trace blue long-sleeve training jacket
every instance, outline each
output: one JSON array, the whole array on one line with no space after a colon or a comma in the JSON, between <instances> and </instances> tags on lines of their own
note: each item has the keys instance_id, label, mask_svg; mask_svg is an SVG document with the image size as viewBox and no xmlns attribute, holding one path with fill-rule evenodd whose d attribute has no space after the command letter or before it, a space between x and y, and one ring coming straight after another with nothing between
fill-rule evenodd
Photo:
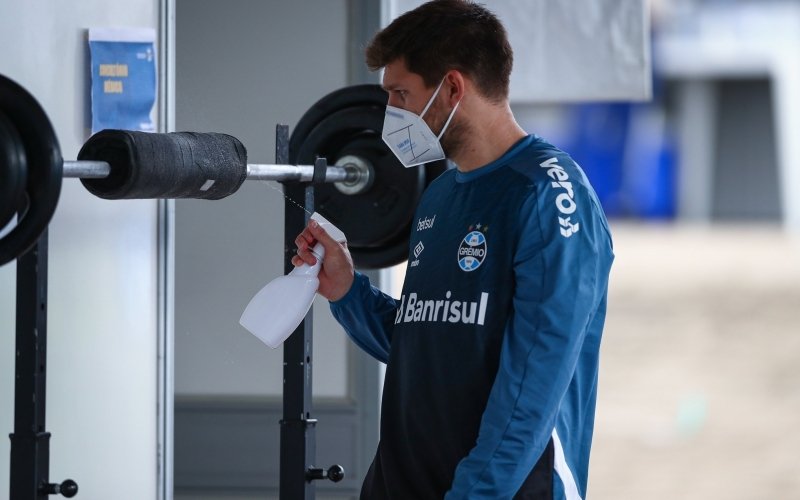
<instances>
[{"instance_id":1,"label":"blue long-sleeve training jacket","mask_svg":"<svg viewBox=\"0 0 800 500\"><path fill-rule=\"evenodd\" d=\"M381 435L378 450L362 487L361 499L585 499L589 458L594 421L600 341L605 317L608 277L614 255L606 218L584 173L569 156L535 135L523 138L498 160L471 172L446 171L428 187L418 207L412 229L404 288L399 301L380 292L359 273L347 295L330 307L356 345L387 365L382 404Z\"/></svg>"}]
</instances>

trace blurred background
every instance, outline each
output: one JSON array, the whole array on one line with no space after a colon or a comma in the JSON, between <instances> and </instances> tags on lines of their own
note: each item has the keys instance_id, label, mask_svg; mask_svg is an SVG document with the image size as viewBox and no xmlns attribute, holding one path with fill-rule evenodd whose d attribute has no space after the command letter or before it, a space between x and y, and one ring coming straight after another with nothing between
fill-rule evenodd
<instances>
[{"instance_id":1,"label":"blurred background","mask_svg":"<svg viewBox=\"0 0 800 500\"><path fill-rule=\"evenodd\" d=\"M528 127L569 151L587 172L611 221L617 255L611 277L609 309L602 354L596 432L590 470L589 499L800 499L800 278L800 228L797 203L800 198L800 122L800 1L666 0L652 2L653 100L646 102L621 102L517 107L516 111L528 121Z\"/></svg>"},{"instance_id":2,"label":"blurred background","mask_svg":"<svg viewBox=\"0 0 800 500\"><path fill-rule=\"evenodd\" d=\"M800 154L800 2L773 0L653 0L649 4L653 99L588 101L568 98L545 104L512 99L512 108L523 126L569 152L587 173L610 220L616 255L610 283L609 308L601 355L600 385L588 497L597 500L640 499L800 499Z\"/></svg>"}]
</instances>

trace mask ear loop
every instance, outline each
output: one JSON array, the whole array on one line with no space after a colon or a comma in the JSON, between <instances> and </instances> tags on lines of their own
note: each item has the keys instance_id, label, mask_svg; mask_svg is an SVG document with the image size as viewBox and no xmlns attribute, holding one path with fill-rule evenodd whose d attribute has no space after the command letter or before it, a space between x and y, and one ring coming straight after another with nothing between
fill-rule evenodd
<instances>
[{"instance_id":1,"label":"mask ear loop","mask_svg":"<svg viewBox=\"0 0 800 500\"><path fill-rule=\"evenodd\" d=\"M440 133L437 137L437 140L440 140L443 135L447 129L456 111L460 104L461 100L459 100L454 107L444 125Z\"/></svg>"},{"instance_id":2,"label":"mask ear loop","mask_svg":"<svg viewBox=\"0 0 800 500\"><path fill-rule=\"evenodd\" d=\"M440 82L432 96L419 116L421 118L423 117L430 107L442 86L444 82L445 76Z\"/></svg>"},{"instance_id":3,"label":"mask ear loop","mask_svg":"<svg viewBox=\"0 0 800 500\"><path fill-rule=\"evenodd\" d=\"M423 117L432 104L434 100L442 86L446 77L446 74L440 82L432 96L423 110L419 116L421 118ZM437 140L440 140L450 123L461 101L459 100L449 115L440 133L437 137Z\"/></svg>"}]
</instances>

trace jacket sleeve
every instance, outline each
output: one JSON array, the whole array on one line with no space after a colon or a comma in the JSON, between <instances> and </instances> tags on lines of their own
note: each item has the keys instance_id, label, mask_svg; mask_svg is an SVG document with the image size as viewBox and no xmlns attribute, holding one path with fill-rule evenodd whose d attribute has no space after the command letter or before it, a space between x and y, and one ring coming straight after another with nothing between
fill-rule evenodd
<instances>
[{"instance_id":1,"label":"jacket sleeve","mask_svg":"<svg viewBox=\"0 0 800 500\"><path fill-rule=\"evenodd\" d=\"M391 335L397 310L397 301L371 285L368 278L363 274L356 272L354 281L348 293L338 301L330 302L330 308L335 318L342 326L350 338L361 348L374 358L384 363L388 361L391 342Z\"/></svg>"},{"instance_id":2,"label":"jacket sleeve","mask_svg":"<svg viewBox=\"0 0 800 500\"><path fill-rule=\"evenodd\" d=\"M557 208L555 193L545 191L534 193L523 204L520 219L518 244L514 259L515 288L513 298L513 310L506 324L498 371L484 412L475 446L457 467L451 489L446 496L447 500L512 498L540 458L553 433L559 408L572 379L588 326L605 293L607 272L610 265L610 241L604 219L588 193L575 199L576 205L586 205L571 215L572 229L566 232L558 216L565 217Z\"/></svg>"}]
</instances>

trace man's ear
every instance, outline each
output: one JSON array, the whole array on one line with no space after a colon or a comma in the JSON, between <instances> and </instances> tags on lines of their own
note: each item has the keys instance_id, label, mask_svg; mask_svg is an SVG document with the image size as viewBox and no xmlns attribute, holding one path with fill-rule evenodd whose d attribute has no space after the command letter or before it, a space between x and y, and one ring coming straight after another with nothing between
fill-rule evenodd
<instances>
[{"instance_id":1,"label":"man's ear","mask_svg":"<svg viewBox=\"0 0 800 500\"><path fill-rule=\"evenodd\" d=\"M448 100L450 106L454 106L463 98L467 82L463 73L457 70L449 70L445 76L444 83L442 86L442 94L445 95Z\"/></svg>"}]
</instances>

